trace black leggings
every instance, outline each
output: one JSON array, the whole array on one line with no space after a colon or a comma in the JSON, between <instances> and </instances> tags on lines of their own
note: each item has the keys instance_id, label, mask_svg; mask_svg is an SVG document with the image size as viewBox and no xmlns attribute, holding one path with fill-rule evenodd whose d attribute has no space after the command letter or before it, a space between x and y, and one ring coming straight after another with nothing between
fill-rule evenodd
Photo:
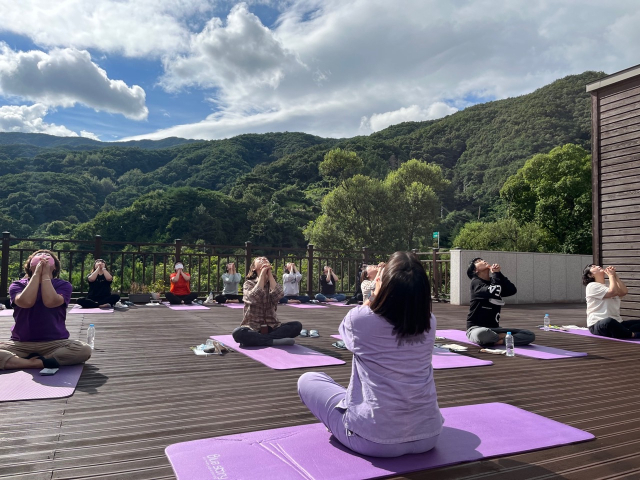
<instances>
[{"instance_id":1,"label":"black leggings","mask_svg":"<svg viewBox=\"0 0 640 480\"><path fill-rule=\"evenodd\" d=\"M170 292L165 292L165 296L169 303L175 305L179 305L183 302L188 305L193 303L192 302L197 298L198 294L193 292L187 295L176 295Z\"/></svg>"},{"instance_id":2,"label":"black leggings","mask_svg":"<svg viewBox=\"0 0 640 480\"><path fill-rule=\"evenodd\" d=\"M628 320L620 322L613 318L609 317L599 321L592 326L588 327L590 332L595 335L620 339L627 339L632 338L634 332L640 332L640 320Z\"/></svg>"},{"instance_id":3,"label":"black leggings","mask_svg":"<svg viewBox=\"0 0 640 480\"><path fill-rule=\"evenodd\" d=\"M116 294L112 294L102 299L96 300L83 297L77 299L77 303L83 308L98 308L100 305L107 304L111 305L112 307L120 300L120 296Z\"/></svg>"},{"instance_id":4,"label":"black leggings","mask_svg":"<svg viewBox=\"0 0 640 480\"><path fill-rule=\"evenodd\" d=\"M239 303L243 303L243 297L242 295L234 294L219 294L214 298L217 303L220 304L224 304L229 300L238 300Z\"/></svg>"},{"instance_id":5,"label":"black leggings","mask_svg":"<svg viewBox=\"0 0 640 480\"><path fill-rule=\"evenodd\" d=\"M302 328L302 323L295 321L291 322L283 323L277 328L274 329L270 327L268 328L269 332L266 334L262 334L247 327L239 327L234 330L232 334L235 341L240 344L246 346L273 346L273 339L294 338L298 336Z\"/></svg>"}]
</instances>

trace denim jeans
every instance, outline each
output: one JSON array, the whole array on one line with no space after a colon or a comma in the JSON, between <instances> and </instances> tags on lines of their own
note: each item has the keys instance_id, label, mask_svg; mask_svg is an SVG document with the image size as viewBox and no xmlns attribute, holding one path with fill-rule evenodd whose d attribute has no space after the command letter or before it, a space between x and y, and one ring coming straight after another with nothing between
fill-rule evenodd
<instances>
[{"instance_id":1,"label":"denim jeans","mask_svg":"<svg viewBox=\"0 0 640 480\"><path fill-rule=\"evenodd\" d=\"M279 303L283 304L287 304L289 300L297 300L301 303L308 303L310 300L309 296L305 295L289 295L282 297L279 301Z\"/></svg>"},{"instance_id":2,"label":"denim jeans","mask_svg":"<svg viewBox=\"0 0 640 480\"><path fill-rule=\"evenodd\" d=\"M335 299L337 302L341 302L345 300L346 300L346 295L342 294L325 294L327 295L320 293L316 294L315 299L321 302L326 302L327 298Z\"/></svg>"}]
</instances>

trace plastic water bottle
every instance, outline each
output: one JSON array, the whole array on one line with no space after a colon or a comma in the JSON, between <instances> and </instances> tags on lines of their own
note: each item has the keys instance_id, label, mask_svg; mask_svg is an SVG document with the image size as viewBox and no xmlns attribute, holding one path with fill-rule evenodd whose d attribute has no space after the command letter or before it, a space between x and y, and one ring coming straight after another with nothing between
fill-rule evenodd
<instances>
[{"instance_id":1,"label":"plastic water bottle","mask_svg":"<svg viewBox=\"0 0 640 480\"><path fill-rule=\"evenodd\" d=\"M550 323L550 318L549 314L545 314L543 324L543 330L545 331L549 331Z\"/></svg>"},{"instance_id":2,"label":"plastic water bottle","mask_svg":"<svg viewBox=\"0 0 640 480\"><path fill-rule=\"evenodd\" d=\"M95 333L95 328L94 324L90 324L88 329L87 332L87 343L92 349L93 350L94 349Z\"/></svg>"},{"instance_id":3,"label":"plastic water bottle","mask_svg":"<svg viewBox=\"0 0 640 480\"><path fill-rule=\"evenodd\" d=\"M507 332L507 334L505 338L506 354L507 357L513 357L515 356L514 347L514 339L511 333L512 332Z\"/></svg>"}]
</instances>

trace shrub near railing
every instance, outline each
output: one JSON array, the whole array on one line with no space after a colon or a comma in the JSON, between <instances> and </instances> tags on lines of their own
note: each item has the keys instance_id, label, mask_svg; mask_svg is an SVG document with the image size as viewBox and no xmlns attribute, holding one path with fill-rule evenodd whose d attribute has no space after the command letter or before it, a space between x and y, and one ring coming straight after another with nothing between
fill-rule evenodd
<instances>
[{"instance_id":1,"label":"shrub near railing","mask_svg":"<svg viewBox=\"0 0 640 480\"><path fill-rule=\"evenodd\" d=\"M112 289L126 296L130 291L133 283L147 287L162 280L168 285L175 261L180 260L192 277L191 288L200 295L221 292L223 287L221 276L226 270L226 263L235 262L236 270L246 276L250 262L257 256L266 256L271 261L276 279L281 280L286 263L294 262L302 274L301 291L313 295L319 291L319 278L325 265L330 265L340 280L336 287L339 292L353 293L359 265L363 263L376 263L388 259L389 253L372 251L367 248L350 251L326 249L315 249L313 245L308 245L307 249L253 246L250 241L241 246L194 244L183 244L179 238L174 243L110 242L97 235L93 241L65 239L28 239L12 238L8 232L3 232L0 262L0 297L6 297L10 281L20 278L24 274L22 266L31 253L42 248L50 249L59 257L61 264L61 278L72 282L74 296L84 295L88 288L87 275L91 273L95 259L102 258L106 261L107 267L114 277ZM448 296L449 274L448 267L449 263L448 254L441 254L435 248L433 252L417 252L432 281L434 298L438 300Z\"/></svg>"}]
</instances>

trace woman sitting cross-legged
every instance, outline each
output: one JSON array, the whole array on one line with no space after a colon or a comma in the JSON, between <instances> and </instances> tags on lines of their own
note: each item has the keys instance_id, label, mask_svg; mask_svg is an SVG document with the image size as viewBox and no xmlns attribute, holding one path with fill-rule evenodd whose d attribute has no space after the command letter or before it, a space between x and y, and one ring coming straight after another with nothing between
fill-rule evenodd
<instances>
[{"instance_id":1,"label":"woman sitting cross-legged","mask_svg":"<svg viewBox=\"0 0 640 480\"><path fill-rule=\"evenodd\" d=\"M272 273L271 265L266 257L257 257L252 263L243 287L244 309L244 316L241 325L232 332L235 342L245 346L294 345L294 338L299 335L303 325L296 321L285 323L280 323L277 318L276 312L279 300L284 296L282 286L277 283Z\"/></svg>"},{"instance_id":2,"label":"woman sitting cross-legged","mask_svg":"<svg viewBox=\"0 0 640 480\"><path fill-rule=\"evenodd\" d=\"M620 339L640 339L640 320L629 320L623 321L620 312L621 298L628 294L628 289L619 277L614 266L610 266L605 269L597 265L589 264L583 271L583 283L586 287L587 315L587 325L591 333L595 335ZM605 274L609 280L609 287L605 283Z\"/></svg>"},{"instance_id":3,"label":"woman sitting cross-legged","mask_svg":"<svg viewBox=\"0 0 640 480\"><path fill-rule=\"evenodd\" d=\"M223 292L215 297L215 302L222 305L228 301L236 301L239 303L243 303L243 296L238 294L238 286L241 279L241 274L236 271L235 263L232 262L227 264L226 271L222 276L223 285ZM209 297L213 297L211 293ZM212 301L207 303L213 303Z\"/></svg>"},{"instance_id":4,"label":"woman sitting cross-legged","mask_svg":"<svg viewBox=\"0 0 640 480\"><path fill-rule=\"evenodd\" d=\"M176 262L174 266L175 272L170 275L170 292L166 292L165 295L170 304L174 305L178 305L182 304L191 305L193 301L197 298L197 294L190 291L190 284L191 276L183 271L184 265L180 262Z\"/></svg>"},{"instance_id":5,"label":"woman sitting cross-legged","mask_svg":"<svg viewBox=\"0 0 640 480\"><path fill-rule=\"evenodd\" d=\"M433 373L432 359L437 321L430 311L431 302L430 287L425 270L417 257L409 252L395 252L376 278L376 287L369 306L355 307L344 317L339 330L346 347L354 354L350 384L346 389L324 373L312 372L303 374L298 381L298 389L301 400L343 445L360 454L377 457L394 457L406 454L426 452L434 447L442 430L443 420L439 410Z\"/></svg>"},{"instance_id":6,"label":"woman sitting cross-legged","mask_svg":"<svg viewBox=\"0 0 640 480\"><path fill-rule=\"evenodd\" d=\"M92 348L84 342L69 340L69 333L65 326L66 314L72 291L72 287L70 283L59 278L60 262L54 254L47 250L38 250L27 259L24 267L27 277L12 283L9 290L15 323L10 341L0 342L0 370L31 368L56 368L62 365L72 365L82 363L91 358Z\"/></svg>"},{"instance_id":7,"label":"woman sitting cross-legged","mask_svg":"<svg viewBox=\"0 0 640 480\"><path fill-rule=\"evenodd\" d=\"M310 297L306 295L300 295L300 283L302 279L302 275L293 262L286 264L283 276L283 285L284 295L279 302L285 304L289 303L290 301L302 303L307 303L310 301Z\"/></svg>"},{"instance_id":8,"label":"woman sitting cross-legged","mask_svg":"<svg viewBox=\"0 0 640 480\"><path fill-rule=\"evenodd\" d=\"M105 265L105 261L101 259L97 259L94 263L94 271L87 276L89 287L87 297L78 298L77 303L83 308L102 308L115 307L120 310L125 310L128 308L120 303L120 296L116 294L111 294L111 285L113 278Z\"/></svg>"}]
</instances>

